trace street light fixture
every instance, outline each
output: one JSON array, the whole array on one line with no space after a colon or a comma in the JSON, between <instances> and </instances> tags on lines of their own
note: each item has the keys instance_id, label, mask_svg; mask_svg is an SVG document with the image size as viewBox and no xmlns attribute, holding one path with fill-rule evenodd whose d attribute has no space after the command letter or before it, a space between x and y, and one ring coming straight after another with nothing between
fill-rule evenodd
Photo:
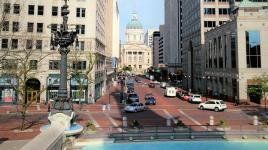
<instances>
[{"instance_id":1,"label":"street light fixture","mask_svg":"<svg viewBox=\"0 0 268 150\"><path fill-rule=\"evenodd\" d=\"M51 45L56 47L59 46L59 50L58 50L61 55L60 66L60 85L58 93L58 97L56 98L53 106L51 109L51 115L58 113L63 113L67 115L70 115L70 110L71 112L73 108L71 100L68 98L67 83L67 56L70 51L68 47L74 43L75 39L77 40L77 33L74 31L68 31L68 23L67 25L69 11L68 9L67 0L63 0L65 1L65 3L62 8L63 23L60 31L57 31L52 34L51 41Z\"/></svg>"}]
</instances>

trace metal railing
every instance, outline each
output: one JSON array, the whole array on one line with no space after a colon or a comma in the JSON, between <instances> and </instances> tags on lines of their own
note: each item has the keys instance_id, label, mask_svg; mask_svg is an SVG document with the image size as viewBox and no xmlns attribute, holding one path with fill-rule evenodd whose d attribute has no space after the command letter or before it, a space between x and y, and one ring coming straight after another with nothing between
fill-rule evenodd
<instances>
[{"instance_id":1,"label":"metal railing","mask_svg":"<svg viewBox=\"0 0 268 150\"><path fill-rule=\"evenodd\" d=\"M188 126L171 127L163 126L145 126L141 128L132 128L110 127L102 127L96 128L95 133L91 134L84 133L79 137L84 138L113 138L117 141L124 140L130 140L128 141L137 140L151 140L155 139L164 140L176 140L199 139L222 139L228 137L244 137L263 138L268 136L268 127L263 126L261 125L257 126L249 125L240 125L227 127L223 127L206 125L190 125Z\"/></svg>"}]
</instances>

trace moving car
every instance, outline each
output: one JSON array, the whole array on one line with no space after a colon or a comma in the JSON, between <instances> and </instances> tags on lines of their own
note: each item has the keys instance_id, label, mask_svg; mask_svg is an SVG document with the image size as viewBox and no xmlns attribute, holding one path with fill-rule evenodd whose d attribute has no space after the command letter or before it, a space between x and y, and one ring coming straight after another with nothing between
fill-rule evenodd
<instances>
[{"instance_id":1,"label":"moving car","mask_svg":"<svg viewBox=\"0 0 268 150\"><path fill-rule=\"evenodd\" d=\"M143 111L147 109L147 107L141 103L137 102L135 102L129 105L124 108L125 112L134 112Z\"/></svg>"},{"instance_id":2,"label":"moving car","mask_svg":"<svg viewBox=\"0 0 268 150\"><path fill-rule=\"evenodd\" d=\"M176 95L176 88L174 87L166 87L165 94L165 96L171 97L175 97Z\"/></svg>"},{"instance_id":3,"label":"moving car","mask_svg":"<svg viewBox=\"0 0 268 150\"><path fill-rule=\"evenodd\" d=\"M128 101L131 102L139 102L139 97L136 93L132 92L134 93L130 93L128 96Z\"/></svg>"},{"instance_id":4,"label":"moving car","mask_svg":"<svg viewBox=\"0 0 268 150\"><path fill-rule=\"evenodd\" d=\"M155 105L156 103L156 99L152 96L148 97L145 99L145 105Z\"/></svg>"},{"instance_id":5,"label":"moving car","mask_svg":"<svg viewBox=\"0 0 268 150\"><path fill-rule=\"evenodd\" d=\"M201 95L195 94L194 94L190 96L188 101L192 103L201 103L202 102Z\"/></svg>"},{"instance_id":6,"label":"moving car","mask_svg":"<svg viewBox=\"0 0 268 150\"><path fill-rule=\"evenodd\" d=\"M154 83L150 83L147 85L151 88L155 88L155 84Z\"/></svg>"},{"instance_id":7,"label":"moving car","mask_svg":"<svg viewBox=\"0 0 268 150\"><path fill-rule=\"evenodd\" d=\"M208 109L213 110L217 112L221 110L223 111L224 110L228 107L227 106L224 102L225 101L220 100L212 99L210 100L209 100L203 103L199 104L199 107L198 108L202 110L204 109Z\"/></svg>"}]
</instances>

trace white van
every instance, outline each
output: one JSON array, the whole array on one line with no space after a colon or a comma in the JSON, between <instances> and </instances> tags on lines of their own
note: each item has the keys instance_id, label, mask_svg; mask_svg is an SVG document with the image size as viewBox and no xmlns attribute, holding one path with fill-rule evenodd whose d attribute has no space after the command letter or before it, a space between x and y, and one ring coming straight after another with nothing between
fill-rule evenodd
<instances>
[{"instance_id":1,"label":"white van","mask_svg":"<svg viewBox=\"0 0 268 150\"><path fill-rule=\"evenodd\" d=\"M174 87L166 87L165 94L165 96L171 97L175 97L176 95L176 88Z\"/></svg>"}]
</instances>

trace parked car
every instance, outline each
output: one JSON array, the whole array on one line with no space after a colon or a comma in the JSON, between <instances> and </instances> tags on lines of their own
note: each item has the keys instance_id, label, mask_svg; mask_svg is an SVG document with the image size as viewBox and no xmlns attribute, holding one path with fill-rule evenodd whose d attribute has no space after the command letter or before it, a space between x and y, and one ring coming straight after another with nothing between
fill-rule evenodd
<instances>
[{"instance_id":1,"label":"parked car","mask_svg":"<svg viewBox=\"0 0 268 150\"><path fill-rule=\"evenodd\" d=\"M183 96L183 100L186 101L188 101L190 96L191 95L185 94Z\"/></svg>"},{"instance_id":2,"label":"parked car","mask_svg":"<svg viewBox=\"0 0 268 150\"><path fill-rule=\"evenodd\" d=\"M203 110L204 109L208 109L213 110L217 112L221 110L223 111L223 110L227 109L227 105L223 102L225 101L220 100L213 99L209 100L203 103L199 104L199 109Z\"/></svg>"},{"instance_id":3,"label":"parked car","mask_svg":"<svg viewBox=\"0 0 268 150\"><path fill-rule=\"evenodd\" d=\"M152 97L147 97L145 100L145 105L155 105L156 104L156 100L155 97L151 96Z\"/></svg>"},{"instance_id":4,"label":"parked car","mask_svg":"<svg viewBox=\"0 0 268 150\"><path fill-rule=\"evenodd\" d=\"M165 94L165 96L171 97L175 97L176 95L176 88L174 87L166 87Z\"/></svg>"},{"instance_id":5,"label":"parked car","mask_svg":"<svg viewBox=\"0 0 268 150\"><path fill-rule=\"evenodd\" d=\"M132 104L128 105L124 108L125 112L134 112L143 111L147 109L147 107L141 103L137 102L133 102Z\"/></svg>"},{"instance_id":6,"label":"parked car","mask_svg":"<svg viewBox=\"0 0 268 150\"><path fill-rule=\"evenodd\" d=\"M150 83L147 85L151 88L155 88L155 84L154 83Z\"/></svg>"},{"instance_id":7,"label":"parked car","mask_svg":"<svg viewBox=\"0 0 268 150\"><path fill-rule=\"evenodd\" d=\"M144 100L145 98L145 100L150 97L153 97L152 93L146 93L145 96Z\"/></svg>"},{"instance_id":8,"label":"parked car","mask_svg":"<svg viewBox=\"0 0 268 150\"><path fill-rule=\"evenodd\" d=\"M139 102L139 97L136 93L132 92L134 93L130 93L128 96L128 101L132 103L133 102Z\"/></svg>"},{"instance_id":9,"label":"parked car","mask_svg":"<svg viewBox=\"0 0 268 150\"><path fill-rule=\"evenodd\" d=\"M167 83L165 82L161 82L160 85L161 88L166 88Z\"/></svg>"},{"instance_id":10,"label":"parked car","mask_svg":"<svg viewBox=\"0 0 268 150\"><path fill-rule=\"evenodd\" d=\"M192 103L201 103L202 102L201 95L195 94L194 94L190 96L188 101Z\"/></svg>"},{"instance_id":11,"label":"parked car","mask_svg":"<svg viewBox=\"0 0 268 150\"><path fill-rule=\"evenodd\" d=\"M135 80L137 83L141 83L141 80L140 79L136 77Z\"/></svg>"}]
</instances>

